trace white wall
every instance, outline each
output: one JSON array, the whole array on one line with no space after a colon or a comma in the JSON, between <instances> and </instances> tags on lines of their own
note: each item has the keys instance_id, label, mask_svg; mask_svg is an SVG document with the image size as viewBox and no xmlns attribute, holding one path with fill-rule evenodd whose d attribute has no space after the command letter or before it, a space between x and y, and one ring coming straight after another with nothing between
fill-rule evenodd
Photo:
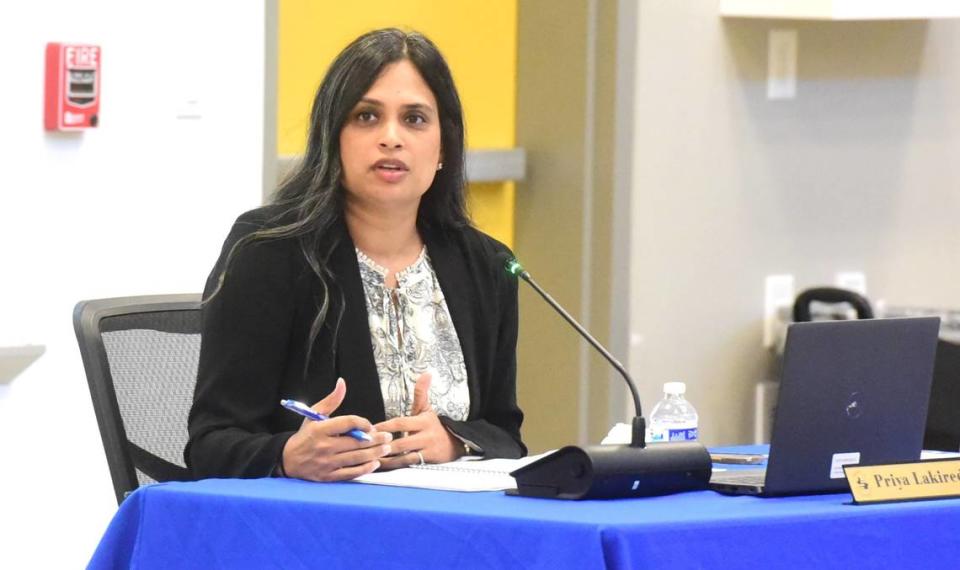
<instances>
[{"instance_id":1,"label":"white wall","mask_svg":"<svg viewBox=\"0 0 960 570\"><path fill-rule=\"evenodd\" d=\"M688 381L688 395L701 413L701 434L708 445L751 441L753 384L774 374L771 357L762 347L764 275L794 273L798 289L833 282L836 271L865 271L870 296L897 305L960 306L960 192L960 23L956 20L842 23L721 19L714 0L643 0L638 9L631 235L632 252L631 369L644 380L643 401L656 401L661 382L677 379ZM766 99L767 35L770 28L797 28L799 47L797 98L786 102Z\"/></svg>"},{"instance_id":2,"label":"white wall","mask_svg":"<svg viewBox=\"0 0 960 570\"><path fill-rule=\"evenodd\" d=\"M78 300L112 296L199 291L234 217L259 203L262 190L264 7L258 2L169 0L164 2L59 1L7 2L0 7L0 53L4 53L2 100L5 113L0 138L0 345L44 344L48 352L8 386L0 386L0 567L75 568L85 564L117 507L71 323L72 308ZM81 134L52 135L42 131L44 44L49 41L95 43L103 48L101 127ZM186 99L199 99L200 119L176 118Z\"/></svg>"}]
</instances>

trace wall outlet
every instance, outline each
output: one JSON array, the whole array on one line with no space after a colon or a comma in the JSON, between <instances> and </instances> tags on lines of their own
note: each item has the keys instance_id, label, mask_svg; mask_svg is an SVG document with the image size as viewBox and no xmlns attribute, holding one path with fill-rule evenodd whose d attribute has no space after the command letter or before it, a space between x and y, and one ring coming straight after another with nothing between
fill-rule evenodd
<instances>
[{"instance_id":1,"label":"wall outlet","mask_svg":"<svg viewBox=\"0 0 960 570\"><path fill-rule=\"evenodd\" d=\"M794 276L790 274L782 274L778 275L770 275L765 278L764 316L763 348L774 348L780 335L780 328L784 326L785 322L781 315L789 315L795 299L795 289Z\"/></svg>"},{"instance_id":2,"label":"wall outlet","mask_svg":"<svg viewBox=\"0 0 960 570\"><path fill-rule=\"evenodd\" d=\"M796 97L797 78L798 34L796 29L770 29L768 37L768 72L767 93L768 99L777 100L792 99Z\"/></svg>"},{"instance_id":3,"label":"wall outlet","mask_svg":"<svg viewBox=\"0 0 960 570\"><path fill-rule=\"evenodd\" d=\"M865 273L857 271L850 272L838 272L835 276L834 282L836 287L854 291L862 295L866 296L867 290Z\"/></svg>"}]
</instances>

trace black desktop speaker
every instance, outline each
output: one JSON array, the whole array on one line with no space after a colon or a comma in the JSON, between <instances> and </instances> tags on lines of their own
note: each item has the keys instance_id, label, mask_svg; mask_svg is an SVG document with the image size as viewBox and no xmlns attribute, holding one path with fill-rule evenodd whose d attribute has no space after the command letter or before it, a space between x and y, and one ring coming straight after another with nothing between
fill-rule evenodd
<instances>
[{"instance_id":1,"label":"black desktop speaker","mask_svg":"<svg viewBox=\"0 0 960 570\"><path fill-rule=\"evenodd\" d=\"M513 495L561 499L601 499L650 496L707 489L712 472L712 461L704 445L694 442L652 444L642 448L628 445L599 445L584 447L568 446L511 473L517 483L517 489L506 492Z\"/></svg>"}]
</instances>

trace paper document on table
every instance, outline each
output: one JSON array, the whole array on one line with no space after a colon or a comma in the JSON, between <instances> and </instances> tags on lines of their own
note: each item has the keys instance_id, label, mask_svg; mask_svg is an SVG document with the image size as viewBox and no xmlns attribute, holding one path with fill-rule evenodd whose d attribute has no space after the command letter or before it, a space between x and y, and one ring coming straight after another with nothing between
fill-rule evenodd
<instances>
[{"instance_id":1,"label":"paper document on table","mask_svg":"<svg viewBox=\"0 0 960 570\"><path fill-rule=\"evenodd\" d=\"M956 452L943 451L939 450L921 450L921 461L944 459L956 458L960 457L960 453Z\"/></svg>"},{"instance_id":2,"label":"paper document on table","mask_svg":"<svg viewBox=\"0 0 960 570\"><path fill-rule=\"evenodd\" d=\"M419 465L388 471L371 473L354 479L355 482L382 485L441 490L470 492L487 491L499 491L517 488L515 479L508 474L553 452L551 451L543 454L517 459L496 459L466 458L446 463Z\"/></svg>"}]
</instances>

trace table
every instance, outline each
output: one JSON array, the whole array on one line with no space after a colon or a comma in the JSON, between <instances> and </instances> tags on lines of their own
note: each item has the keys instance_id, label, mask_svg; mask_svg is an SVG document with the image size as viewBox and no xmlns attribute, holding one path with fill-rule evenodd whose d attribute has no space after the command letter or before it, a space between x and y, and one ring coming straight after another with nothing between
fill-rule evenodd
<instances>
[{"instance_id":1,"label":"table","mask_svg":"<svg viewBox=\"0 0 960 570\"><path fill-rule=\"evenodd\" d=\"M854 506L848 493L771 499L724 496L708 491L641 499L571 502L506 496L501 493L458 493L346 483L320 484L284 479L212 480L184 483L165 483L140 488L123 502L92 559L91 568L393 568L542 568L550 570L608 568L806 568L955 567L960 556L960 500Z\"/></svg>"}]
</instances>

